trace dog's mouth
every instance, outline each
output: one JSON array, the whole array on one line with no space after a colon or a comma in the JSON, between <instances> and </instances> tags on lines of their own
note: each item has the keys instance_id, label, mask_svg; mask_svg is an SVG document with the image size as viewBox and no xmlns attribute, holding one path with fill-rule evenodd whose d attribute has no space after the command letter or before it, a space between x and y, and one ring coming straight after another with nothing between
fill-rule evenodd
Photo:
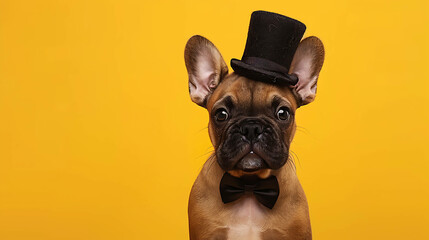
<instances>
[{"instance_id":1,"label":"dog's mouth","mask_svg":"<svg viewBox=\"0 0 429 240\"><path fill-rule=\"evenodd\" d=\"M252 144L245 144L236 147L236 151L228 152L220 150L217 157L218 163L220 164L221 168L227 171L239 171L247 175L254 174L259 171L264 170L274 170L280 168L285 163L284 156L285 155L280 153L274 154L275 152L265 148L266 144L259 142ZM224 155L221 153L228 153Z\"/></svg>"},{"instance_id":2,"label":"dog's mouth","mask_svg":"<svg viewBox=\"0 0 429 240\"><path fill-rule=\"evenodd\" d=\"M281 140L273 129L272 125L259 128L253 127L260 125L251 122L253 125L244 131L242 126L237 124L227 130L223 139L218 146L215 147L217 161L222 169L229 172L232 171L236 171L248 175L257 174L262 171L276 170L283 166L287 159L287 155L288 147ZM257 135L253 136L252 131Z\"/></svg>"}]
</instances>

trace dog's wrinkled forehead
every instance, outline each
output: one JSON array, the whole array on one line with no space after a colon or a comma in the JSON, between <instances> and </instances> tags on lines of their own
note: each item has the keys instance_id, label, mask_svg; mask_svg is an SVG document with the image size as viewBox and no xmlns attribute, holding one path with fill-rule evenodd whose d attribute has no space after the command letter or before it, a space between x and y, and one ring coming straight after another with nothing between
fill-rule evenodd
<instances>
[{"instance_id":1,"label":"dog's wrinkled forehead","mask_svg":"<svg viewBox=\"0 0 429 240\"><path fill-rule=\"evenodd\" d=\"M287 105L293 112L297 108L297 104L291 89L287 86L279 86L251 80L236 74L230 74L224 79L208 100L207 104L207 108L209 111L214 108L218 107L219 104L228 105L233 104L243 110L253 110L264 109L271 105L274 102L281 102Z\"/></svg>"}]
</instances>

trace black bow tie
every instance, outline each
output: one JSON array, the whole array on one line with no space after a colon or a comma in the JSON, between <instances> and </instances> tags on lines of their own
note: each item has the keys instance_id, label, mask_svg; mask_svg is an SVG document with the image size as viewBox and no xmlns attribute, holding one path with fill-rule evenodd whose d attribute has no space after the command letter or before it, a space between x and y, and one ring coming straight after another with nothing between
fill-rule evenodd
<instances>
[{"instance_id":1,"label":"black bow tie","mask_svg":"<svg viewBox=\"0 0 429 240\"><path fill-rule=\"evenodd\" d=\"M266 207L272 209L276 202L279 195L279 186L276 176L271 176L266 179L261 179L251 184L239 178L234 177L226 172L222 178L220 184L220 192L223 203L227 203L232 202L238 199L246 193L244 192L252 192L258 201Z\"/></svg>"}]
</instances>

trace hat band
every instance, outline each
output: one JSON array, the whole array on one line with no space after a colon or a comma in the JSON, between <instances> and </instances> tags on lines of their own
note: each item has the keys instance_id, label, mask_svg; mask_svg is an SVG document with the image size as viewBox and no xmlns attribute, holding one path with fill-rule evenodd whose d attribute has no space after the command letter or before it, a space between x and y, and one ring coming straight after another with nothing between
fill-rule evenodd
<instances>
[{"instance_id":1,"label":"hat band","mask_svg":"<svg viewBox=\"0 0 429 240\"><path fill-rule=\"evenodd\" d=\"M277 63L263 58L255 57L243 57L242 61L245 63L261 69L269 71L274 72L285 75L287 75L289 71L288 70L287 68Z\"/></svg>"}]
</instances>

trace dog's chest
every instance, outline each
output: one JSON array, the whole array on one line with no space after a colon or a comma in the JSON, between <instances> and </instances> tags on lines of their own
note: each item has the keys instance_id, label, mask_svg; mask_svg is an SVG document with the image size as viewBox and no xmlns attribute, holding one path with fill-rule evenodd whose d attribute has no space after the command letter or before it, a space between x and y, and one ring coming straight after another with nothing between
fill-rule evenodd
<instances>
[{"instance_id":1,"label":"dog's chest","mask_svg":"<svg viewBox=\"0 0 429 240\"><path fill-rule=\"evenodd\" d=\"M261 240L261 233L264 229L264 227L266 220L266 211L257 201L253 196L243 196L241 200L235 204L233 208L231 208L230 218L228 222L228 240L242 239L257 240Z\"/></svg>"}]
</instances>

